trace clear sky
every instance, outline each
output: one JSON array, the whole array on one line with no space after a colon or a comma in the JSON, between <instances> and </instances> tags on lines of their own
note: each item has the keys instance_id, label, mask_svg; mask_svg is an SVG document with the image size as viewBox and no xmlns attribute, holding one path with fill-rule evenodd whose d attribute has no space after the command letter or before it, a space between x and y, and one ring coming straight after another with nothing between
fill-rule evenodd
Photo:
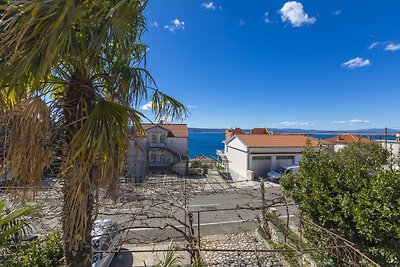
<instances>
[{"instance_id":1,"label":"clear sky","mask_svg":"<svg viewBox=\"0 0 400 267\"><path fill-rule=\"evenodd\" d=\"M226 0L214 1L182 0L150 0L146 12L148 29L143 40L150 47L147 64L159 87L188 106L191 114L185 121L191 127L215 128L234 127L250 128L255 127L292 128L338 130L389 127L400 127L400 45L399 0L309 0L293 1L271 0Z\"/></svg>"}]
</instances>

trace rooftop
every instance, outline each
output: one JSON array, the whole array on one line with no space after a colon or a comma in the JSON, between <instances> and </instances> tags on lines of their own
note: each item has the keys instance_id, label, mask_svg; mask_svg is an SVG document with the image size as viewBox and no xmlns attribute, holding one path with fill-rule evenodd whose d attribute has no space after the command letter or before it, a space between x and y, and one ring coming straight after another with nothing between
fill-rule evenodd
<instances>
[{"instance_id":1,"label":"rooftop","mask_svg":"<svg viewBox=\"0 0 400 267\"><path fill-rule=\"evenodd\" d=\"M307 140L310 140L311 147L319 147L320 145L318 139L312 137L301 135L277 135L255 134L245 135L236 135L239 139L249 147L305 147L307 144Z\"/></svg>"},{"instance_id":2,"label":"rooftop","mask_svg":"<svg viewBox=\"0 0 400 267\"><path fill-rule=\"evenodd\" d=\"M356 142L365 143L369 143L373 141L369 138L363 138L359 136L349 134L347 135L340 135L328 138L323 140L324 143L329 144L349 143L358 143Z\"/></svg>"},{"instance_id":3,"label":"rooftop","mask_svg":"<svg viewBox=\"0 0 400 267\"><path fill-rule=\"evenodd\" d=\"M169 124L159 123L155 124L149 123L143 123L142 126L144 130L147 130L153 127L155 127L157 126L167 130L170 131L173 137L187 138L188 136L188 129L187 124Z\"/></svg>"}]
</instances>

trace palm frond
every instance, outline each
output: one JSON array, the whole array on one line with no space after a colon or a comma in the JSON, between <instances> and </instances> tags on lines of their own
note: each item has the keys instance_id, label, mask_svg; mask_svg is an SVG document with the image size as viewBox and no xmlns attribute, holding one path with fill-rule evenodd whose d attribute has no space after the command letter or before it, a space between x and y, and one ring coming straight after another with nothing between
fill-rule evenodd
<instances>
[{"instance_id":1,"label":"palm frond","mask_svg":"<svg viewBox=\"0 0 400 267\"><path fill-rule=\"evenodd\" d=\"M200 257L196 257L198 258L195 258L191 266L192 267L204 267L205 265L203 261Z\"/></svg>"},{"instance_id":2,"label":"palm frond","mask_svg":"<svg viewBox=\"0 0 400 267\"><path fill-rule=\"evenodd\" d=\"M142 132L144 131L140 124L140 120L143 114L137 111L118 103L104 100L100 100L70 144L76 147L77 151L72 158L73 159L80 155L86 158L94 159L96 157L104 158L110 156L116 148L123 150L126 148L126 139L129 133L129 123L132 122L136 129Z\"/></svg>"},{"instance_id":3,"label":"palm frond","mask_svg":"<svg viewBox=\"0 0 400 267\"><path fill-rule=\"evenodd\" d=\"M39 206L35 205L29 205L17 208L8 209L4 200L0 200L0 246L3 246L10 242L17 242L25 235L31 232L33 226L28 222L26 218L31 216L35 214L39 210Z\"/></svg>"},{"instance_id":4,"label":"palm frond","mask_svg":"<svg viewBox=\"0 0 400 267\"><path fill-rule=\"evenodd\" d=\"M3 150L6 154L2 165L3 173L7 173L12 180L11 185L16 186L33 187L40 186L42 181L43 170L50 160L51 150L48 144L51 129L50 114L48 108L42 99L38 97L33 97L22 101L13 109L8 112L8 116L6 126L9 130L6 134L3 145Z\"/></svg>"},{"instance_id":5,"label":"palm frond","mask_svg":"<svg viewBox=\"0 0 400 267\"><path fill-rule=\"evenodd\" d=\"M164 259L160 260L156 266L157 267L174 267L178 265L180 261L180 257L176 255L176 251L174 250L174 246L173 239L169 244L167 250L164 254Z\"/></svg>"},{"instance_id":6,"label":"palm frond","mask_svg":"<svg viewBox=\"0 0 400 267\"><path fill-rule=\"evenodd\" d=\"M33 81L36 83L45 78L58 59L59 54L67 54L72 55L77 53L81 47L77 47L75 38L74 25L81 23L81 19L85 9L84 5L75 5L76 1L71 0L34 1L22 0L11 2L3 12L1 19L0 17L2 31L0 33L0 55L5 61L1 64L6 66L6 70L0 74L2 81L8 83L13 86L20 88Z\"/></svg>"},{"instance_id":7,"label":"palm frond","mask_svg":"<svg viewBox=\"0 0 400 267\"><path fill-rule=\"evenodd\" d=\"M174 120L186 118L189 113L189 111L182 103L175 99L158 90L155 90L152 96L152 109L155 113L158 120L161 118L166 117L170 120Z\"/></svg>"}]
</instances>

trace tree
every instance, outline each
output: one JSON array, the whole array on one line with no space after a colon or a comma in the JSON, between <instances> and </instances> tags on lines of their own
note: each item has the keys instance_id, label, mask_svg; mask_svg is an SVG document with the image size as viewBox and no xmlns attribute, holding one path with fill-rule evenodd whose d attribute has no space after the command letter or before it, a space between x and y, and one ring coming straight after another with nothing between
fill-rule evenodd
<instances>
[{"instance_id":1,"label":"tree","mask_svg":"<svg viewBox=\"0 0 400 267\"><path fill-rule=\"evenodd\" d=\"M330 150L317 154L313 152L311 148L307 148L303 155L298 176L286 176L281 181L282 185L298 204L303 214L314 222L350 240L356 244L373 259L385 266L398 266L400 262L400 180L400 171L391 169L385 171L382 166L386 161L388 155L384 149L377 144L366 144L356 143L336 152Z\"/></svg>"},{"instance_id":2,"label":"tree","mask_svg":"<svg viewBox=\"0 0 400 267\"><path fill-rule=\"evenodd\" d=\"M144 132L141 124L145 116L137 110L141 102L149 98L157 118L168 115L172 120L186 116L187 110L181 103L160 91L144 65L148 48L141 42L141 37L146 28L143 13L147 0L112 0L86 1L64 0L36 1L21 0L0 6L0 75L2 136L4 155L1 166L9 172L13 185L33 188L41 184L44 169L55 154L63 159L62 173L64 197L63 210L63 228L64 250L67 266L90 266L92 258L91 245L91 231L94 218L94 209L100 188L114 189L119 176L123 174L125 151L128 140Z\"/></svg>"}]
</instances>

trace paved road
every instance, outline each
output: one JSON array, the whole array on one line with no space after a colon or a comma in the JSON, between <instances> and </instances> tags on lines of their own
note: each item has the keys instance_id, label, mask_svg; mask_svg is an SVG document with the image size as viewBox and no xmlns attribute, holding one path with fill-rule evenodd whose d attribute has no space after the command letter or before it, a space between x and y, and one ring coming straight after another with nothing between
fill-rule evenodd
<instances>
[{"instance_id":1,"label":"paved road","mask_svg":"<svg viewBox=\"0 0 400 267\"><path fill-rule=\"evenodd\" d=\"M261 195L258 182L248 182L248 183L238 184L234 187L230 186L226 186L226 190L221 190L215 193L213 190L205 191L192 192L188 196L187 204L189 210L193 212L194 216L194 226L195 233L197 236L198 224L198 211L200 214L200 232L201 236L220 234L230 234L247 232L255 230L258 225L256 218L261 214L260 210L243 209L231 210L226 210L238 207L261 207ZM125 241L130 239L130 243L145 243L158 240L174 239L175 242L183 240L181 233L171 227L161 230L144 227L128 231ZM111 266L131 266L132 254L124 252L116 255ZM272 184L266 187L266 198L268 202L281 195L280 187ZM294 206L289 206L289 212L290 226L295 227L299 225L298 209ZM271 209L278 215L286 221L286 207L282 206ZM158 220L148 220L147 223L151 226L159 226L165 223ZM175 215L183 221L185 216L184 212L179 209L175 209ZM177 228L183 230L184 226L176 222L170 220L169 222ZM148 254L142 253L146 257L155 257L152 253ZM136 245L128 245L131 247L136 247Z\"/></svg>"},{"instance_id":2,"label":"paved road","mask_svg":"<svg viewBox=\"0 0 400 267\"><path fill-rule=\"evenodd\" d=\"M226 209L233 209L236 207L261 207L261 195L257 186L244 186L237 188L230 188L223 192L208 194L210 193L197 193L190 196L187 203L188 209L194 213L194 229L197 236L198 224L198 216L200 213L200 231L201 235L208 235L230 233L238 233L246 231L251 231L257 229L257 222L256 218L260 215L260 210L241 209L233 210L223 210ZM127 238L131 243L155 240L174 239L179 241L183 235L171 227L163 230L159 229L149 229L148 226L160 226L167 222L182 230L186 229L183 225L175 221L169 220L162 221L159 219L147 221L147 226L140 228L129 231ZM266 187L266 199L271 200L280 194L280 187ZM298 213L295 206L289 206L289 215L291 226L298 224ZM286 208L283 206L273 209L277 215L286 218ZM175 209L175 216L184 221L185 215L181 209ZM141 226L137 222L136 226Z\"/></svg>"}]
</instances>

